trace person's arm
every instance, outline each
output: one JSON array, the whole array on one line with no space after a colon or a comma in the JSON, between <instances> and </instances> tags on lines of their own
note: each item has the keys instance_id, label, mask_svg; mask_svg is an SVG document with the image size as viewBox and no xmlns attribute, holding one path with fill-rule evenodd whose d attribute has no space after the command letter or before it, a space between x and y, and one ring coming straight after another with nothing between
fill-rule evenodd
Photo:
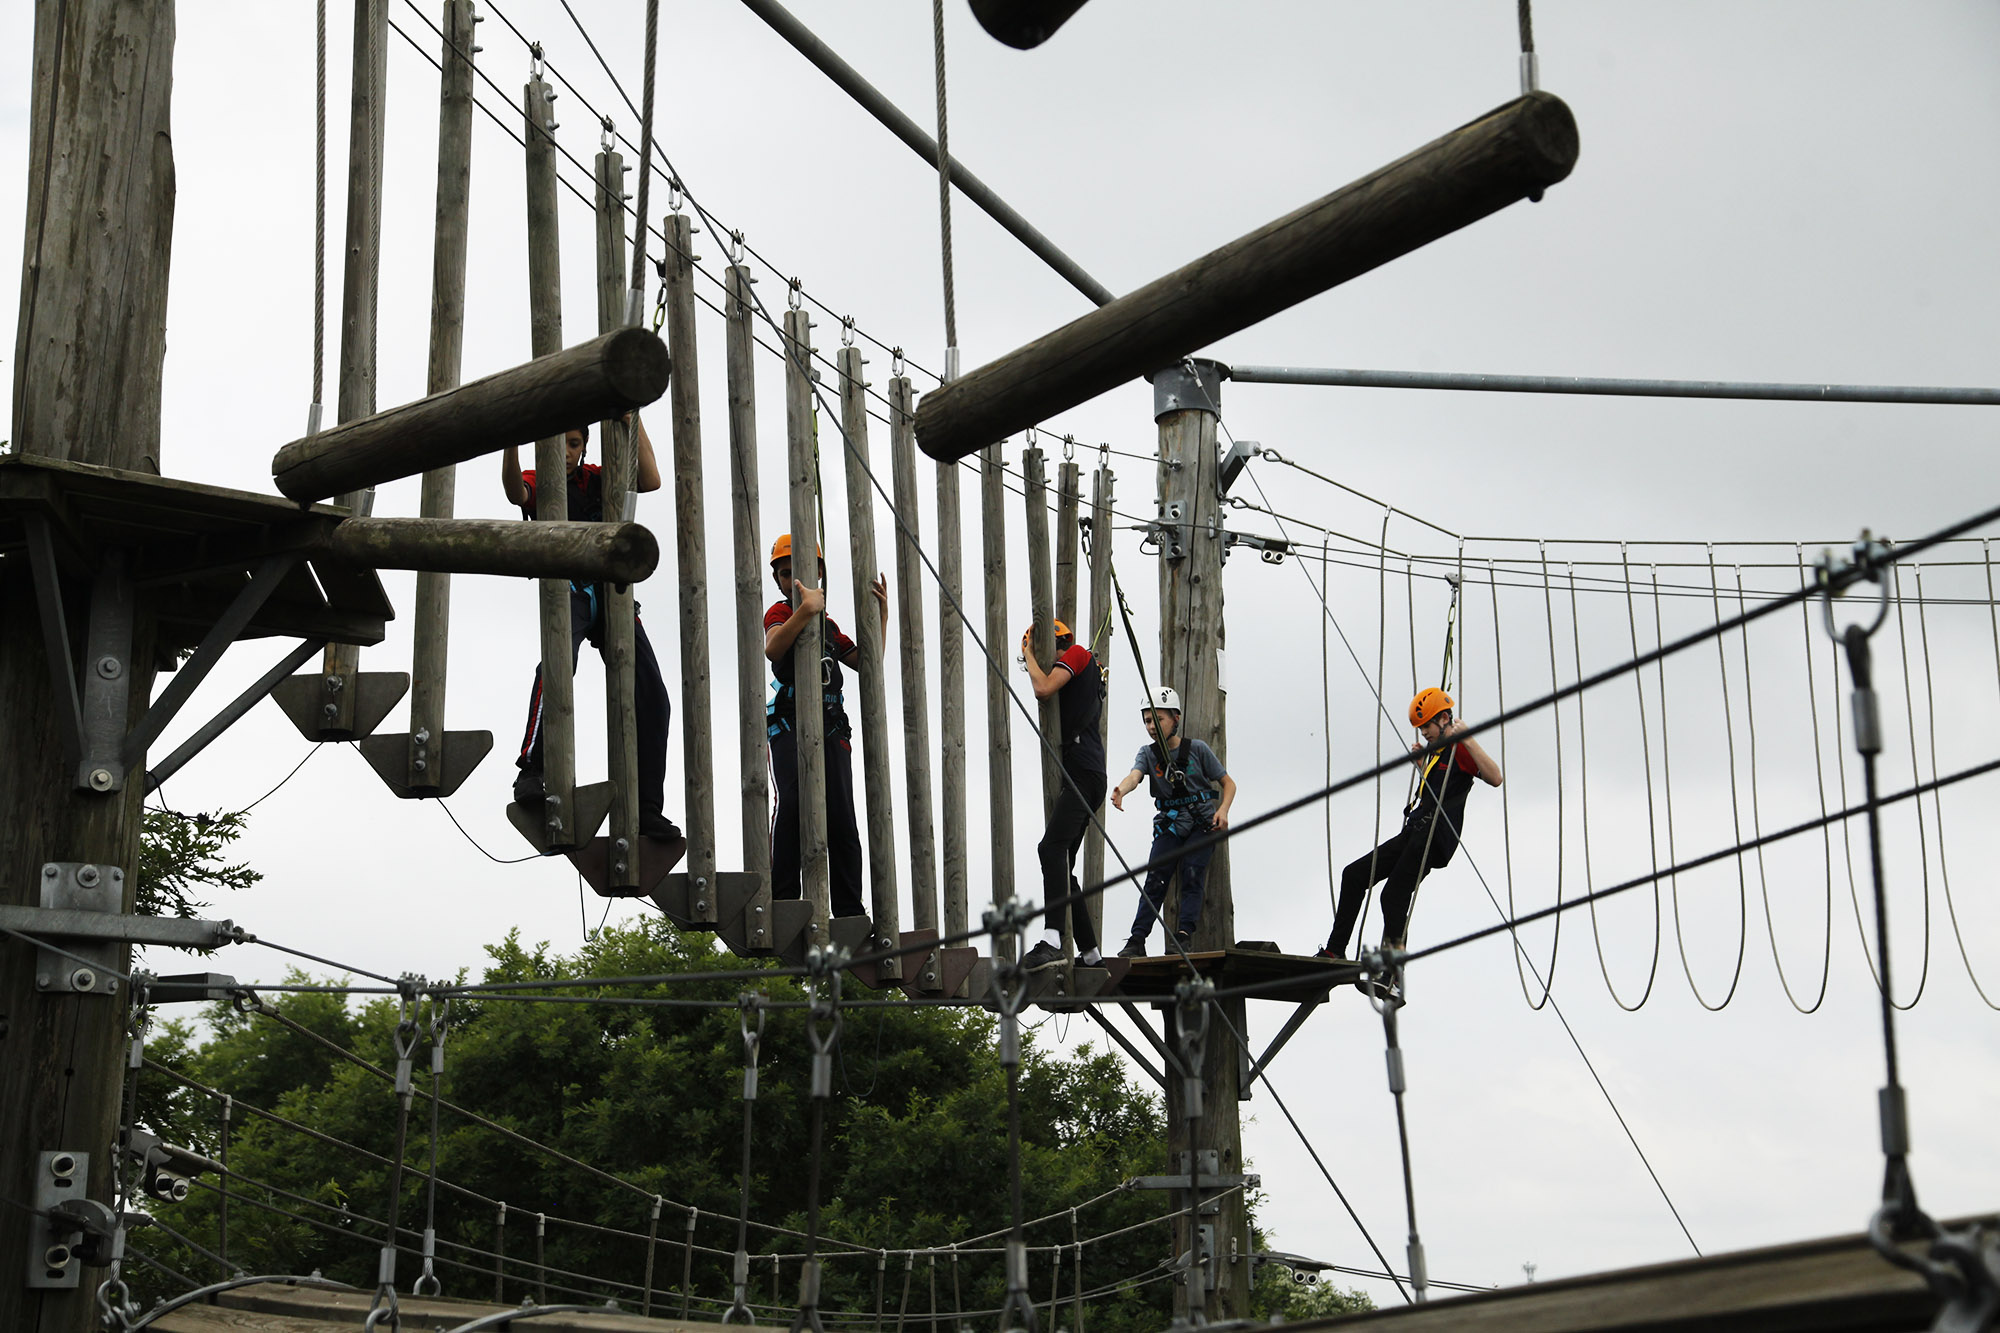
<instances>
[{"instance_id":1,"label":"person's arm","mask_svg":"<svg viewBox=\"0 0 2000 1333\"><path fill-rule=\"evenodd\" d=\"M809 587L794 579L794 588L797 599L788 618L783 622L766 629L765 655L769 661L776 663L789 653L811 618L822 613L824 609L824 593L818 589Z\"/></svg>"},{"instance_id":2,"label":"person's arm","mask_svg":"<svg viewBox=\"0 0 2000 1333\"><path fill-rule=\"evenodd\" d=\"M1024 633L1022 641L1023 660L1030 679L1034 697L1039 700L1050 697L1069 683L1073 675L1071 669L1059 659L1048 671L1044 672L1035 657L1030 642L1033 630Z\"/></svg>"},{"instance_id":3,"label":"person's arm","mask_svg":"<svg viewBox=\"0 0 2000 1333\"><path fill-rule=\"evenodd\" d=\"M628 419L634 432L636 451L635 490L640 493L653 492L661 487L662 479L652 445L641 418L635 410Z\"/></svg>"},{"instance_id":4,"label":"person's arm","mask_svg":"<svg viewBox=\"0 0 2000 1333\"><path fill-rule=\"evenodd\" d=\"M517 507L525 508L530 504L531 493L524 479L519 459L517 446L510 446L503 451L501 470L503 490L509 502Z\"/></svg>"},{"instance_id":5,"label":"person's arm","mask_svg":"<svg viewBox=\"0 0 2000 1333\"><path fill-rule=\"evenodd\" d=\"M1503 783L1504 776L1500 766L1479 744L1475 738L1467 737L1458 741L1458 748L1474 761L1476 777L1490 786L1497 787ZM1456 737L1464 730L1464 724L1454 719L1447 734Z\"/></svg>"},{"instance_id":6,"label":"person's arm","mask_svg":"<svg viewBox=\"0 0 2000 1333\"><path fill-rule=\"evenodd\" d=\"M1110 797L1113 807L1122 811L1123 807L1123 798L1131 793L1140 783L1144 776L1141 770L1134 768L1111 790Z\"/></svg>"},{"instance_id":7,"label":"person's arm","mask_svg":"<svg viewBox=\"0 0 2000 1333\"><path fill-rule=\"evenodd\" d=\"M1221 777L1220 787L1221 795L1219 803L1212 819L1212 827L1217 830L1225 830L1228 826L1229 813L1237 792L1237 786L1232 777L1225 773Z\"/></svg>"}]
</instances>

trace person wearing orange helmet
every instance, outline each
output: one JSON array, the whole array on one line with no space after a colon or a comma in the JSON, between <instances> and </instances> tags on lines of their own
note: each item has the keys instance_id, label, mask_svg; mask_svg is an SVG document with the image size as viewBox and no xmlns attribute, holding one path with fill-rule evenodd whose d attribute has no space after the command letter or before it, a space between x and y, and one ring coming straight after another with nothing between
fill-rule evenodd
<instances>
[{"instance_id":1,"label":"person wearing orange helmet","mask_svg":"<svg viewBox=\"0 0 2000 1333\"><path fill-rule=\"evenodd\" d=\"M794 577L793 540L788 532L774 542L770 559L772 574L782 598L769 606L764 617L766 658L771 662L775 680L773 696L767 707L767 734L777 802L773 826L772 896L793 899L801 896L794 647L812 617L825 615L825 562L820 551L816 576L811 582ZM830 617L825 618L821 672L826 815L832 913L841 917L865 914L862 853L852 774L852 727L844 707L842 665L858 671L862 664L858 646ZM872 587L886 639L888 608L885 576L878 575Z\"/></svg>"},{"instance_id":2,"label":"person wearing orange helmet","mask_svg":"<svg viewBox=\"0 0 2000 1333\"><path fill-rule=\"evenodd\" d=\"M1056 660L1044 671L1031 648L1032 629L1022 636L1022 658L1036 699L1057 699L1060 731L1059 748L1063 775L1038 851L1046 906L1075 893L1074 862L1092 818L1102 805L1107 785L1105 753L1098 727L1104 695L1103 674L1089 649L1075 642L1072 630L1061 621L1054 621ZM1068 908L1077 960L1089 967L1101 962L1101 953L1086 901L1078 897ZM1044 937L1022 959L1027 970L1039 970L1062 963L1061 914L1052 911L1044 920Z\"/></svg>"},{"instance_id":3,"label":"person wearing orange helmet","mask_svg":"<svg viewBox=\"0 0 2000 1333\"><path fill-rule=\"evenodd\" d=\"M1318 956L1344 961L1369 887L1385 881L1382 897L1384 945L1403 948L1410 906L1419 883L1430 870L1444 867L1455 853L1463 827L1464 809L1474 778L1496 787L1504 780L1501 768L1474 738L1464 736L1424 759L1416 796L1406 809L1400 831L1344 868L1332 931ZM1411 748L1418 755L1442 740L1460 737L1466 728L1453 717L1453 700L1444 690L1432 687L1419 691L1410 702L1409 718L1421 737Z\"/></svg>"}]
</instances>

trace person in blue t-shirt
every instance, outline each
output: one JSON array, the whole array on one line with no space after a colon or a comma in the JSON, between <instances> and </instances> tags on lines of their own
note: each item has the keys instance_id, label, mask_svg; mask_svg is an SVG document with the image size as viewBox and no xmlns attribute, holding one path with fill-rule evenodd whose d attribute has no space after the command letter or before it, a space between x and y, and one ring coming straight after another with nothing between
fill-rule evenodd
<instances>
[{"instance_id":1,"label":"person in blue t-shirt","mask_svg":"<svg viewBox=\"0 0 2000 1333\"><path fill-rule=\"evenodd\" d=\"M1181 709L1178 693L1170 687L1160 687L1141 710L1153 742L1139 749L1132 769L1109 793L1113 806L1122 811L1124 798L1145 779L1155 800L1154 834L1148 860L1158 864L1197 839L1225 829L1238 787L1218 756L1203 741L1184 739L1180 733ZM1119 952L1121 957L1143 956L1152 924L1160 915L1174 870L1180 870L1182 885L1174 937L1183 951L1189 947L1201 910L1207 869L1215 847L1211 844L1154 867L1146 878L1129 940Z\"/></svg>"}]
</instances>

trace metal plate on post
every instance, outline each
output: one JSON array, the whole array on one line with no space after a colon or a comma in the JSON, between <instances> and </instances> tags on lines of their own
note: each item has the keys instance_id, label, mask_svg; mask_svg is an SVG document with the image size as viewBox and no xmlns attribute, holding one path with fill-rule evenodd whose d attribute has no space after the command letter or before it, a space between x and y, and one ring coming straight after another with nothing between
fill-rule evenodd
<instances>
[{"instance_id":1,"label":"metal plate on post","mask_svg":"<svg viewBox=\"0 0 2000 1333\"><path fill-rule=\"evenodd\" d=\"M354 697L351 729L326 730L326 719L338 716L339 707L328 698L328 690L348 688L346 677L329 677L316 673L298 674L272 688L271 696L306 739L314 741L355 740L370 736L407 692L411 679L406 672L364 672L353 675Z\"/></svg>"},{"instance_id":2,"label":"metal plate on post","mask_svg":"<svg viewBox=\"0 0 2000 1333\"><path fill-rule=\"evenodd\" d=\"M119 990L115 970L117 943L108 941L65 938L63 954L47 948L37 949L36 990L47 993L61 992L111 995ZM41 907L118 915L123 907L124 870L92 863L53 862L43 865L40 889ZM85 963L64 955L73 954L90 961Z\"/></svg>"},{"instance_id":3,"label":"metal plate on post","mask_svg":"<svg viewBox=\"0 0 2000 1333\"><path fill-rule=\"evenodd\" d=\"M732 951L740 956L753 956L753 952L768 952L769 928L768 896L763 894L763 877L751 872L718 872L716 893L717 919L715 930ZM752 919L748 914L761 897L764 910Z\"/></svg>"},{"instance_id":4,"label":"metal plate on post","mask_svg":"<svg viewBox=\"0 0 2000 1333\"><path fill-rule=\"evenodd\" d=\"M86 1199L89 1153L58 1150L39 1153L33 1183L32 1208L26 1257L26 1286L31 1289L76 1289L79 1285L83 1265L67 1238L74 1233L59 1232L47 1215L56 1205Z\"/></svg>"},{"instance_id":5,"label":"metal plate on post","mask_svg":"<svg viewBox=\"0 0 2000 1333\"><path fill-rule=\"evenodd\" d=\"M403 734L368 735L356 742L361 753L392 793L403 799L443 798L453 795L492 748L493 737L490 731L445 732L421 761L433 770L437 785L417 786L410 784L412 738Z\"/></svg>"},{"instance_id":6,"label":"metal plate on post","mask_svg":"<svg viewBox=\"0 0 2000 1333\"><path fill-rule=\"evenodd\" d=\"M900 960L900 975L891 983L899 986L912 998L939 994L942 990L942 976L938 950L934 946L939 932L934 929L901 931L897 946L905 951ZM915 951L925 945L923 953Z\"/></svg>"},{"instance_id":7,"label":"metal plate on post","mask_svg":"<svg viewBox=\"0 0 2000 1333\"><path fill-rule=\"evenodd\" d=\"M518 802L508 804L506 811L510 823L544 856L588 846L607 816L614 793L614 783L605 782L578 786L573 791L574 816L572 832L576 841L563 847L551 842L547 835L544 812L538 808L532 809Z\"/></svg>"}]
</instances>

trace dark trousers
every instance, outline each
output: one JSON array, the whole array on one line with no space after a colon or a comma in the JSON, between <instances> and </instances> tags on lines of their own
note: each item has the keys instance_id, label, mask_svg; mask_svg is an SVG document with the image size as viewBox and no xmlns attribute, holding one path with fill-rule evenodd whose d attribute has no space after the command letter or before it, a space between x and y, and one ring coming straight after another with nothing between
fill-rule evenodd
<instances>
[{"instance_id":1,"label":"dark trousers","mask_svg":"<svg viewBox=\"0 0 2000 1333\"><path fill-rule=\"evenodd\" d=\"M1327 950L1344 957L1371 884L1386 881L1382 896L1384 942L1404 941L1411 903L1418 885L1429 870L1444 867L1454 854L1458 841L1450 829L1441 825L1431 834L1428 821L1413 820L1371 852L1350 863L1342 873L1341 890Z\"/></svg>"},{"instance_id":2,"label":"dark trousers","mask_svg":"<svg viewBox=\"0 0 2000 1333\"><path fill-rule=\"evenodd\" d=\"M667 740L671 711L669 697L650 640L635 612L635 673L638 803L642 816L663 814ZM539 775L543 769L543 698L542 667L537 664L526 729L516 766ZM571 589L570 618L573 671L585 639L602 653L604 649L602 616L594 616L590 595Z\"/></svg>"},{"instance_id":3,"label":"dark trousers","mask_svg":"<svg viewBox=\"0 0 2000 1333\"><path fill-rule=\"evenodd\" d=\"M1045 906L1076 892L1078 887L1073 874L1075 859L1095 812L1102 806L1107 784L1106 773L1068 773L1060 787L1043 837L1037 848L1042 871ZM1086 901L1078 897L1069 908L1073 944L1079 956L1099 946ZM1059 928L1061 917L1051 912L1046 925Z\"/></svg>"},{"instance_id":4,"label":"dark trousers","mask_svg":"<svg viewBox=\"0 0 2000 1333\"><path fill-rule=\"evenodd\" d=\"M1133 938L1143 940L1148 936L1155 920L1159 918L1173 874L1177 868L1181 876L1181 888L1175 933L1191 933L1199 920L1205 888L1206 872L1216 845L1211 844L1151 870L1142 886L1141 898L1132 929ZM1213 829L1195 827L1186 833L1176 833L1156 823L1148 860L1157 862L1178 852L1194 840L1208 835Z\"/></svg>"},{"instance_id":5,"label":"dark trousers","mask_svg":"<svg viewBox=\"0 0 2000 1333\"><path fill-rule=\"evenodd\" d=\"M863 861L854 794L851 745L848 739L830 739L824 744L826 812L832 915L843 917L866 913L862 892ZM768 741L777 801L772 837L772 896L777 899L796 899L802 896L799 811L800 799L796 733L788 722Z\"/></svg>"}]
</instances>

